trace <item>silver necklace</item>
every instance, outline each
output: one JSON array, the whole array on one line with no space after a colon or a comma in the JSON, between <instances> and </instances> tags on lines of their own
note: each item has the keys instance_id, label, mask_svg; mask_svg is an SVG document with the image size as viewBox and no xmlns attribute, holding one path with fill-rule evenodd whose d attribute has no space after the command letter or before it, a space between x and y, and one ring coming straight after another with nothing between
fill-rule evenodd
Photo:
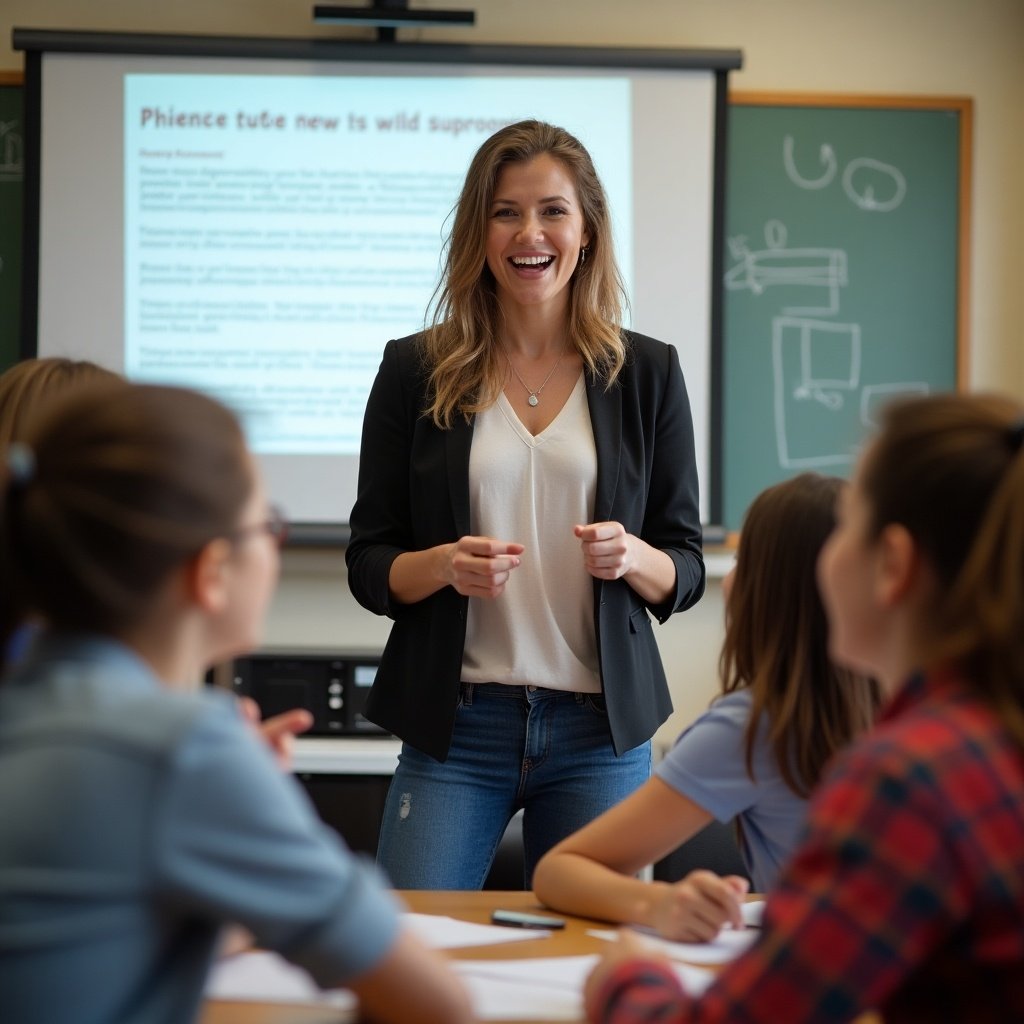
<instances>
[{"instance_id":1,"label":"silver necklace","mask_svg":"<svg viewBox=\"0 0 1024 1024\"><path fill-rule=\"evenodd\" d=\"M512 361L507 349L505 349L506 358L510 368L515 376L525 388L528 393L528 404L532 407L536 407L539 403L539 397L544 388L560 365L565 353L564 347L558 358L540 386L535 390L531 389L516 369Z\"/></svg>"}]
</instances>

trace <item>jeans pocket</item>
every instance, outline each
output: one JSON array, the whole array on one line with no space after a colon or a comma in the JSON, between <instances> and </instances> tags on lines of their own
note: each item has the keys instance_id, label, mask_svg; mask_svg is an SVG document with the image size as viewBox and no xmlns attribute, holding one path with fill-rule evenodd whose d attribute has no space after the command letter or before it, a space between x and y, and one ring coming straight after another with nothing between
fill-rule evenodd
<instances>
[{"instance_id":1,"label":"jeans pocket","mask_svg":"<svg viewBox=\"0 0 1024 1024\"><path fill-rule=\"evenodd\" d=\"M473 683L460 682L459 693L456 708L457 711L461 710L466 707L471 707L473 702Z\"/></svg>"}]
</instances>

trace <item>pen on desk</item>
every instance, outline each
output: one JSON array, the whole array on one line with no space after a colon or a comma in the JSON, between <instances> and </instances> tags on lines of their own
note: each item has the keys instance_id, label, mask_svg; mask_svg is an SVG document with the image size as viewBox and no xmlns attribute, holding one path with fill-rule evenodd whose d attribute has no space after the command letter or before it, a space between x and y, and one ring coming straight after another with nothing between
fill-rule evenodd
<instances>
[{"instance_id":1,"label":"pen on desk","mask_svg":"<svg viewBox=\"0 0 1024 1024\"><path fill-rule=\"evenodd\" d=\"M492 923L506 926L537 929L561 929L565 927L565 919L546 915L534 914L508 910L496 909L491 916Z\"/></svg>"}]
</instances>

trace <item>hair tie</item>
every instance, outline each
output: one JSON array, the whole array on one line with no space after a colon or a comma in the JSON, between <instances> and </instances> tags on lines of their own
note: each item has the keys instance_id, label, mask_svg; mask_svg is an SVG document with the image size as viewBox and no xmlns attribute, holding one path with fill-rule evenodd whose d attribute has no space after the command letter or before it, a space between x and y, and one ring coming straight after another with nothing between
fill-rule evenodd
<instances>
[{"instance_id":1,"label":"hair tie","mask_svg":"<svg viewBox=\"0 0 1024 1024\"><path fill-rule=\"evenodd\" d=\"M21 442L13 442L7 448L5 455L5 462L8 473L8 486L13 489L23 489L31 482L35 475L36 463L34 452L28 445Z\"/></svg>"},{"instance_id":2,"label":"hair tie","mask_svg":"<svg viewBox=\"0 0 1024 1024\"><path fill-rule=\"evenodd\" d=\"M1024 443L1024 417L1007 431L1007 437L1012 450L1015 452L1019 451Z\"/></svg>"}]
</instances>

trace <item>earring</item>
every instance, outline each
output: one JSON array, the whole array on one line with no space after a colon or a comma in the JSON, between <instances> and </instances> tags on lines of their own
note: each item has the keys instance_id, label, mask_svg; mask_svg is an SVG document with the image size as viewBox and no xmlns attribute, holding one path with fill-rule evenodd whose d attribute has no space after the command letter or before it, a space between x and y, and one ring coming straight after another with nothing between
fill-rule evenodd
<instances>
[{"instance_id":1,"label":"earring","mask_svg":"<svg viewBox=\"0 0 1024 1024\"><path fill-rule=\"evenodd\" d=\"M580 264L582 265L585 261L587 250L584 246L580 250Z\"/></svg>"}]
</instances>

